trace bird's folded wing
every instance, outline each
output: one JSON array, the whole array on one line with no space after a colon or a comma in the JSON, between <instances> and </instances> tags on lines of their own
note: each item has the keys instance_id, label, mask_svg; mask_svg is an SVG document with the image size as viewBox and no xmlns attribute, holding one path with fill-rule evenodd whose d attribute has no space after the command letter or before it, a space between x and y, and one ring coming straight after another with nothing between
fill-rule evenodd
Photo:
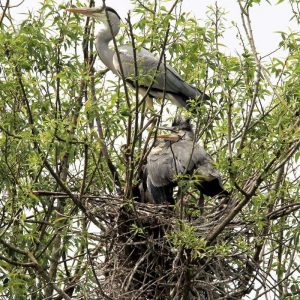
<instances>
[{"instance_id":1,"label":"bird's folded wing","mask_svg":"<svg viewBox=\"0 0 300 300\"><path fill-rule=\"evenodd\" d=\"M166 148L162 151L157 153L152 151L152 152L148 157L147 170L148 168L148 174L151 179L152 183L157 186L164 185L171 182L176 181L176 177L188 173L196 166L188 153L179 147L174 148Z\"/></svg>"},{"instance_id":2,"label":"bird's folded wing","mask_svg":"<svg viewBox=\"0 0 300 300\"><path fill-rule=\"evenodd\" d=\"M139 86L149 87L152 83L152 88L160 91L164 91L171 94L180 95L187 99L200 96L200 92L196 88L185 82L175 70L168 65L164 65L163 61L161 62L148 51L146 49L142 49L136 53L136 63L135 61L133 51L131 46L124 46L119 48L120 59L122 64L123 72L126 79L133 83L138 79ZM121 74L121 69L116 53L113 59L114 68ZM135 63L138 68L138 78L135 78Z\"/></svg>"},{"instance_id":3,"label":"bird's folded wing","mask_svg":"<svg viewBox=\"0 0 300 300\"><path fill-rule=\"evenodd\" d=\"M171 162L172 164L172 158L171 156L158 154L157 155L153 154L155 155L150 155L148 156L147 165L148 175L150 178L153 185L158 187L166 185L173 181L172 171L172 167Z\"/></svg>"}]
</instances>

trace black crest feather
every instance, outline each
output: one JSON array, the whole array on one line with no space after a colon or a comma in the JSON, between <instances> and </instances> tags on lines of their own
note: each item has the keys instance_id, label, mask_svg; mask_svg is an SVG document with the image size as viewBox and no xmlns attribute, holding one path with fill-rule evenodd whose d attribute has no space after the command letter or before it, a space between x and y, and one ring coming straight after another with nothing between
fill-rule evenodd
<instances>
[{"instance_id":1,"label":"black crest feather","mask_svg":"<svg viewBox=\"0 0 300 300\"><path fill-rule=\"evenodd\" d=\"M172 127L174 127L185 130L190 131L192 130L192 127L190 118L186 118L180 114L176 116L175 117L172 123Z\"/></svg>"}]
</instances>

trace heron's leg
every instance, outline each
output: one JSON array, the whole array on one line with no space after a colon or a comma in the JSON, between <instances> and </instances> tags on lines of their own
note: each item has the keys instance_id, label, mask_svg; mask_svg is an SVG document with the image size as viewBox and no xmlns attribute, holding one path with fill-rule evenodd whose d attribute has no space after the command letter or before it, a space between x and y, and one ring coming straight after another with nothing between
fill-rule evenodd
<instances>
[{"instance_id":1,"label":"heron's leg","mask_svg":"<svg viewBox=\"0 0 300 300\"><path fill-rule=\"evenodd\" d=\"M152 111L154 109L153 98L149 96L146 97L146 101L148 108L150 108Z\"/></svg>"},{"instance_id":2,"label":"heron's leg","mask_svg":"<svg viewBox=\"0 0 300 300\"><path fill-rule=\"evenodd\" d=\"M202 192L200 190L200 197L199 195L198 205L200 210L201 216L204 212L204 196Z\"/></svg>"},{"instance_id":3,"label":"heron's leg","mask_svg":"<svg viewBox=\"0 0 300 300\"><path fill-rule=\"evenodd\" d=\"M154 104L153 97L152 97L148 95L146 99L146 101L147 107L149 112L150 110L151 116L159 116L159 115L155 110L154 108Z\"/></svg>"},{"instance_id":4,"label":"heron's leg","mask_svg":"<svg viewBox=\"0 0 300 300\"><path fill-rule=\"evenodd\" d=\"M153 97L149 96L147 96L146 99L146 104L148 109L147 110L150 114L149 118L153 118L152 123L151 121L152 125L152 126L156 126L157 121L157 117L159 117L159 115L154 109Z\"/></svg>"}]
</instances>

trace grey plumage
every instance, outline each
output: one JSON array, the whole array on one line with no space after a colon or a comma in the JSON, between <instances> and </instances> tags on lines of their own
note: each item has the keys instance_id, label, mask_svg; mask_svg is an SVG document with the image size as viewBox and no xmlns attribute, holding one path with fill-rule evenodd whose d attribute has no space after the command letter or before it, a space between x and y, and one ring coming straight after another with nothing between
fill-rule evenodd
<instances>
[{"instance_id":1,"label":"grey plumage","mask_svg":"<svg viewBox=\"0 0 300 300\"><path fill-rule=\"evenodd\" d=\"M197 188L204 194L210 196L215 196L219 194L227 194L222 185L220 172L216 168L210 155L205 152L204 148L194 142L194 135L189 121L177 120L171 129L178 133L171 135L162 135L163 139L159 141L149 154L145 168L144 175L146 178L146 186L144 183L143 188L148 192L148 201L157 203L161 203L165 202L174 203L173 194L173 189L177 184L176 176L187 174L187 175L196 174L198 177ZM178 136L177 142L176 135Z\"/></svg>"},{"instance_id":2,"label":"grey plumage","mask_svg":"<svg viewBox=\"0 0 300 300\"><path fill-rule=\"evenodd\" d=\"M176 105L180 107L187 107L189 98L201 101L209 99L209 96L203 93L195 87L184 81L178 73L170 66L165 67L163 63L159 63L159 59L155 57L152 53L143 48L136 53L137 60L139 92L144 96L149 86L153 84L149 92L149 96L153 98L162 98L164 96ZM70 12L83 14L87 16L95 18L105 26L98 32L96 38L96 48L100 58L105 65L116 75L121 76L121 69L120 62L121 62L124 76L128 84L132 87L136 84L134 79L135 71L134 56L132 46L130 45L119 46L118 49L120 60L119 62L116 52L109 47L109 42L118 34L120 27L120 17L114 9L106 7L106 9L112 29L112 33L107 19L104 6L99 8L88 8L68 9Z\"/></svg>"}]
</instances>

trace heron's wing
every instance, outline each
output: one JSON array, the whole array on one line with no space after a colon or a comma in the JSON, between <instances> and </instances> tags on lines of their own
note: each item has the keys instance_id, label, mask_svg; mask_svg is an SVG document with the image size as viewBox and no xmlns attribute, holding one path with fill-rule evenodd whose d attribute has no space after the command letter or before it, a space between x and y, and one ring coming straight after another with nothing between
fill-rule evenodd
<instances>
[{"instance_id":1,"label":"heron's wing","mask_svg":"<svg viewBox=\"0 0 300 300\"><path fill-rule=\"evenodd\" d=\"M216 178L220 178L221 176L219 171L216 167L213 159L212 158L202 147L198 146L199 152L196 152L196 160L197 158L196 164L196 168L200 174L202 174L205 179L206 177L208 181L213 179Z\"/></svg>"},{"instance_id":2,"label":"heron's wing","mask_svg":"<svg viewBox=\"0 0 300 300\"><path fill-rule=\"evenodd\" d=\"M147 164L148 176L154 186L159 187L164 186L169 184L173 181L172 162L172 157L169 152L167 148L161 147L163 146L163 142L154 148L153 148L147 159Z\"/></svg>"},{"instance_id":3,"label":"heron's wing","mask_svg":"<svg viewBox=\"0 0 300 300\"><path fill-rule=\"evenodd\" d=\"M181 140L172 145L172 151L174 158L174 164L177 163L178 173L184 173L191 174L195 170L201 177L203 181L210 181L217 178L221 177L219 170L215 166L214 162L212 158L200 145L196 144L191 140Z\"/></svg>"},{"instance_id":4,"label":"heron's wing","mask_svg":"<svg viewBox=\"0 0 300 300\"><path fill-rule=\"evenodd\" d=\"M186 174L190 173L195 168L194 155L189 149L186 144L187 141L182 141L182 143L178 142L174 143L162 148L163 142L159 145L153 149L148 157L147 162L148 175L151 179L153 185L158 186L163 186L175 181L177 175Z\"/></svg>"},{"instance_id":5,"label":"heron's wing","mask_svg":"<svg viewBox=\"0 0 300 300\"><path fill-rule=\"evenodd\" d=\"M192 174L194 171L199 177L199 182L197 185L199 189L206 195L211 196L226 192L223 187L220 173L214 164L214 162L210 155L200 146L188 140L181 140L167 146L166 142L161 142L157 147L153 148L147 160L147 165L148 175L147 186L153 186L153 190L152 194L156 192L160 193L162 198L166 190L160 191L159 188L163 188L175 182L177 175L188 174Z\"/></svg>"},{"instance_id":6,"label":"heron's wing","mask_svg":"<svg viewBox=\"0 0 300 300\"><path fill-rule=\"evenodd\" d=\"M164 91L172 95L182 98L181 106L185 106L188 99L195 99L201 96L201 94L198 89L185 82L181 77L174 69L167 65L165 67L163 62L159 63L159 59L153 56L154 55L145 49L142 49L136 53L136 59L138 70L138 78L139 86L147 88L152 84L151 92L154 96L159 95L161 96ZM134 54L131 46L123 46L119 48L120 58L125 78L134 85L135 81L134 74L135 76ZM116 70L121 74L121 70L116 53L113 59L113 63Z\"/></svg>"},{"instance_id":7,"label":"heron's wing","mask_svg":"<svg viewBox=\"0 0 300 300\"><path fill-rule=\"evenodd\" d=\"M198 147L197 145L192 142L194 141L186 140L184 139L172 144L171 147L171 151L174 159L173 160L174 167L176 168L177 172L177 174L190 174L196 167L198 160L201 159Z\"/></svg>"},{"instance_id":8,"label":"heron's wing","mask_svg":"<svg viewBox=\"0 0 300 300\"><path fill-rule=\"evenodd\" d=\"M219 194L227 195L229 193L224 189L221 178L221 175L219 171L215 166L215 164L212 158L201 146L197 145L195 153L195 172L200 175L200 181L198 185L199 189L206 195L211 196L215 196Z\"/></svg>"}]
</instances>

